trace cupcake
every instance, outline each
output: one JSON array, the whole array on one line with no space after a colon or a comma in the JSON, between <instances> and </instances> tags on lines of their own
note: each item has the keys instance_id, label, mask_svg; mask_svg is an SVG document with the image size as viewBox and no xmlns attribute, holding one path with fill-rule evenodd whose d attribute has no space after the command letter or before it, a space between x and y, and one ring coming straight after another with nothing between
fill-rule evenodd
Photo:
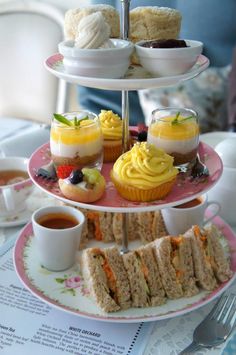
<instances>
[{"instance_id":1,"label":"cupcake","mask_svg":"<svg viewBox=\"0 0 236 355\"><path fill-rule=\"evenodd\" d=\"M111 172L111 178L119 194L124 198L131 201L147 202L164 198L170 191L175 182L178 171L173 165L173 157L165 153L164 150L157 148L152 144L148 144L147 142L142 142L140 143L136 143L131 150L121 155L115 163Z\"/></svg>"},{"instance_id":2,"label":"cupcake","mask_svg":"<svg viewBox=\"0 0 236 355\"><path fill-rule=\"evenodd\" d=\"M110 110L101 110L99 117L104 139L103 143L104 153L104 162L114 162L122 153L122 122L121 118Z\"/></svg>"}]
</instances>

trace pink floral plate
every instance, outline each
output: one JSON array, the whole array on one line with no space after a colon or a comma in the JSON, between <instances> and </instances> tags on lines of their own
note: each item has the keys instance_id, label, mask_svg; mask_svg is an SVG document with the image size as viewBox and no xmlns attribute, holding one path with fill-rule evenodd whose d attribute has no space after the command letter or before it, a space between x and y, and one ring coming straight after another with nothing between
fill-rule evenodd
<instances>
[{"instance_id":1,"label":"pink floral plate","mask_svg":"<svg viewBox=\"0 0 236 355\"><path fill-rule=\"evenodd\" d=\"M83 279L78 262L72 268L62 272L51 272L42 267L39 262L37 256L37 251L31 222L21 231L14 250L14 262L16 271L20 279L27 289L37 297L52 306L75 315L101 321L127 323L153 321L171 318L188 313L201 307L212 301L222 293L234 282L236 274L236 236L228 225L221 218L217 217L213 221L219 228L222 233L221 240L231 260L231 268L234 273L232 278L227 282L220 284L214 291L210 292L202 291L194 297L169 300L163 305L157 307L137 308L131 308L127 310L107 314L100 310L92 299Z\"/></svg>"},{"instance_id":2,"label":"pink floral plate","mask_svg":"<svg viewBox=\"0 0 236 355\"><path fill-rule=\"evenodd\" d=\"M102 173L106 180L106 190L102 198L94 203L87 204L75 202L64 197L60 190L57 182L51 180L47 180L37 175L38 169L51 161L49 143L47 143L34 152L29 161L28 170L29 174L35 185L36 185L44 191L52 196L70 204L93 210L117 212L136 212L149 211L157 209L164 208L186 202L206 192L213 187L220 177L223 170L223 166L220 158L213 148L204 143L200 143L199 148L199 154L201 159L207 166L209 170L209 176L203 178L193 179L187 174L182 173L178 175L175 185L169 194L164 199L151 202L152 203L141 203L133 202L123 199L118 193L110 179L110 171L112 168L112 164L107 163L103 164Z\"/></svg>"},{"instance_id":3,"label":"pink floral plate","mask_svg":"<svg viewBox=\"0 0 236 355\"><path fill-rule=\"evenodd\" d=\"M191 79L197 76L209 66L209 59L203 55L199 55L196 63L190 70L183 74L179 75L163 77L153 77L140 66L131 65L128 70L124 78L118 79L111 79L81 76L69 74L66 72L63 63L63 56L57 52L45 60L45 65L46 69L58 78L65 80L68 82L77 84L88 87L111 90L138 90L152 88L163 87L175 85L183 81Z\"/></svg>"}]
</instances>

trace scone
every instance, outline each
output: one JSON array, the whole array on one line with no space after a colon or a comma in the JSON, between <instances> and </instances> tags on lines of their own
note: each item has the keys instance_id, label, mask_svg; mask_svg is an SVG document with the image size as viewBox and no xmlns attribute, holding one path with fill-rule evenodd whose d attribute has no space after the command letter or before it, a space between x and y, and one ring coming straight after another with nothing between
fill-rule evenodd
<instances>
[{"instance_id":1,"label":"scone","mask_svg":"<svg viewBox=\"0 0 236 355\"><path fill-rule=\"evenodd\" d=\"M164 152L164 150L156 148L153 144L148 144L146 141L141 143L136 143L131 150L121 155L114 164L110 176L119 194L124 198L131 201L147 202L164 198L170 191L175 182L178 171L173 165L173 158Z\"/></svg>"},{"instance_id":2,"label":"scone","mask_svg":"<svg viewBox=\"0 0 236 355\"><path fill-rule=\"evenodd\" d=\"M130 34L129 39L135 43L142 40L167 39L174 39L178 38L180 30L182 17L179 11L171 8L166 7L150 6L143 6L135 8L130 11ZM132 62L135 64L139 64L138 56L135 53L132 57Z\"/></svg>"},{"instance_id":3,"label":"scone","mask_svg":"<svg viewBox=\"0 0 236 355\"><path fill-rule=\"evenodd\" d=\"M94 202L101 198L105 190L106 183L104 178L97 169L83 168L82 170L76 169L78 170L73 170L69 177L65 179L59 179L58 184L59 182L59 187L63 195L67 198L74 201L78 202L89 203Z\"/></svg>"},{"instance_id":4,"label":"scone","mask_svg":"<svg viewBox=\"0 0 236 355\"><path fill-rule=\"evenodd\" d=\"M178 37L180 29L181 23L181 15L179 11L171 8L166 7L150 6L145 6L141 7L136 7L130 11L130 41L137 42L142 40L161 39L174 39Z\"/></svg>"},{"instance_id":5,"label":"scone","mask_svg":"<svg viewBox=\"0 0 236 355\"><path fill-rule=\"evenodd\" d=\"M110 110L109 111L105 110L101 110L101 112L99 115L103 136L103 146L104 158L104 162L114 162L122 153L122 122L121 118Z\"/></svg>"},{"instance_id":6,"label":"scone","mask_svg":"<svg viewBox=\"0 0 236 355\"><path fill-rule=\"evenodd\" d=\"M83 8L72 9L68 10L65 14L64 30L65 34L65 40L74 40L77 32L78 25L81 19L95 12L100 11L111 28L111 38L119 38L120 34L120 23L119 12L112 6L105 4L99 4L87 6Z\"/></svg>"}]
</instances>

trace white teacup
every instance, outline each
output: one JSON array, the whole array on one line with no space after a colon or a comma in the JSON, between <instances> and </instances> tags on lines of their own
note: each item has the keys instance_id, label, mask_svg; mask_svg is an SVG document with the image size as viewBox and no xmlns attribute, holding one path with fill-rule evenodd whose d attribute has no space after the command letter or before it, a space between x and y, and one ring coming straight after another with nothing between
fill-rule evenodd
<instances>
[{"instance_id":1,"label":"white teacup","mask_svg":"<svg viewBox=\"0 0 236 355\"><path fill-rule=\"evenodd\" d=\"M220 215L224 220L234 227L236 226L236 211L235 213L236 207L236 168L230 168L224 167L222 175L218 182L216 184L208 193L209 199L213 198L218 201L221 206L221 210Z\"/></svg>"},{"instance_id":2,"label":"white teacup","mask_svg":"<svg viewBox=\"0 0 236 355\"><path fill-rule=\"evenodd\" d=\"M47 206L39 209L32 214L32 221L33 229L36 242L37 252L40 264L49 270L54 271L61 271L69 268L76 262L76 254L78 249L85 220L84 214L75 208L68 206Z\"/></svg>"},{"instance_id":3,"label":"white teacup","mask_svg":"<svg viewBox=\"0 0 236 355\"><path fill-rule=\"evenodd\" d=\"M186 231L194 225L204 226L214 218L219 213L220 209L220 204L216 201L208 201L207 193L203 195L198 197L186 203L177 206L162 210L162 214L164 221L167 230L170 235L177 235L185 233ZM211 212L211 216L207 219L204 219L205 212L210 206L214 206L214 212Z\"/></svg>"},{"instance_id":4,"label":"white teacup","mask_svg":"<svg viewBox=\"0 0 236 355\"><path fill-rule=\"evenodd\" d=\"M26 208L25 201L29 194L31 193L33 184L27 173L28 159L21 157L4 157L0 159L0 216L9 216L18 213ZM20 172L18 178L17 176L18 172Z\"/></svg>"}]
</instances>

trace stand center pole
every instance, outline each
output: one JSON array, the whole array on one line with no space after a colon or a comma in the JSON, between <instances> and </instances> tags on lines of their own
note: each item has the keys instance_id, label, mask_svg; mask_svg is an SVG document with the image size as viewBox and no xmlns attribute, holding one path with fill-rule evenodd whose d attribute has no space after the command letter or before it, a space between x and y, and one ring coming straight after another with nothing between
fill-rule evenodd
<instances>
[{"instance_id":1,"label":"stand center pole","mask_svg":"<svg viewBox=\"0 0 236 355\"><path fill-rule=\"evenodd\" d=\"M123 148L123 153L129 149L129 92L123 89L122 94L122 109L123 131L122 140ZM121 20L122 38L128 41L129 35L129 18L130 0L121 0ZM123 235L121 253L123 254L128 252L128 217L127 213L123 213L122 216Z\"/></svg>"}]
</instances>

